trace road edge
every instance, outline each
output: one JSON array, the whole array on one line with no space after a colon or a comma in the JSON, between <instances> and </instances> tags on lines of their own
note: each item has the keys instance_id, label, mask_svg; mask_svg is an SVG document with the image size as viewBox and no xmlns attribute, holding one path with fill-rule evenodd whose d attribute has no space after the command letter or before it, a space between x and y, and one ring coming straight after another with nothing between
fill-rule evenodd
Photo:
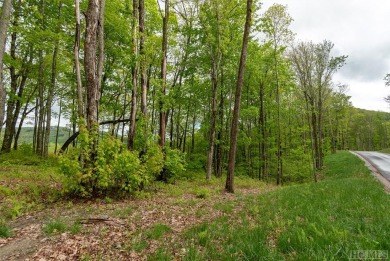
<instances>
[{"instance_id":1,"label":"road edge","mask_svg":"<svg viewBox=\"0 0 390 261\"><path fill-rule=\"evenodd\" d=\"M374 177L380 182L384 185L384 188L387 193L390 194L390 181L385 178L376 167L375 167L365 158L361 155L357 153L354 151L348 151L352 154L358 157L363 161L364 161L365 165L371 172Z\"/></svg>"}]
</instances>

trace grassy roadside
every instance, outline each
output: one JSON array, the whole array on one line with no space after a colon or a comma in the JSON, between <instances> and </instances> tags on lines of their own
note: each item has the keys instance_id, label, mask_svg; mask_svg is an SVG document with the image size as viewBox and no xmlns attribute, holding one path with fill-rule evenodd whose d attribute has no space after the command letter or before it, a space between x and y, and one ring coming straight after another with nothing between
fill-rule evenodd
<instances>
[{"instance_id":1,"label":"grassy roadside","mask_svg":"<svg viewBox=\"0 0 390 261\"><path fill-rule=\"evenodd\" d=\"M186 251L185 260L347 260L351 250L390 250L390 215L388 209L390 202L390 196L384 193L382 186L369 173L363 163L355 156L347 152L341 152L327 157L321 181L317 183L310 183L285 187L281 189L260 195L256 200L246 202L243 211L235 215L225 216L213 222L202 224L187 230L183 237L183 247ZM157 259L161 260L162 248ZM169 252L165 252L165 257L169 256Z\"/></svg>"},{"instance_id":2,"label":"grassy roadside","mask_svg":"<svg viewBox=\"0 0 390 261\"><path fill-rule=\"evenodd\" d=\"M378 152L384 153L388 153L389 155L390 151L390 148L386 148L386 149L381 150Z\"/></svg>"}]
</instances>

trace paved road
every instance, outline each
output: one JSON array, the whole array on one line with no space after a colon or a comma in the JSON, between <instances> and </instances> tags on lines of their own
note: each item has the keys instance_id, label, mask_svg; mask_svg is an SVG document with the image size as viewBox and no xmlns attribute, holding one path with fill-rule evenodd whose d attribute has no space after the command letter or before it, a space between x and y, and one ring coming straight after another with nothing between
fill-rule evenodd
<instances>
[{"instance_id":1,"label":"paved road","mask_svg":"<svg viewBox=\"0 0 390 261\"><path fill-rule=\"evenodd\" d=\"M389 182L390 180L390 154L380 153L381 152L363 151L355 151L355 152L364 158L374 166Z\"/></svg>"}]
</instances>

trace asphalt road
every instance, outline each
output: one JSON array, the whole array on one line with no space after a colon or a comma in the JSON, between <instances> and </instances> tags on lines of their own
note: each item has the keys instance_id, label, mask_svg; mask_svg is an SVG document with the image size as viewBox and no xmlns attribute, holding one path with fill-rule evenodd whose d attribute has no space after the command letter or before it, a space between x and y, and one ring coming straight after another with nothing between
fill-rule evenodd
<instances>
[{"instance_id":1,"label":"asphalt road","mask_svg":"<svg viewBox=\"0 0 390 261\"><path fill-rule=\"evenodd\" d=\"M354 152L358 154L367 160L372 165L389 181L390 181L390 154L380 153L381 152L363 151L356 151Z\"/></svg>"}]
</instances>

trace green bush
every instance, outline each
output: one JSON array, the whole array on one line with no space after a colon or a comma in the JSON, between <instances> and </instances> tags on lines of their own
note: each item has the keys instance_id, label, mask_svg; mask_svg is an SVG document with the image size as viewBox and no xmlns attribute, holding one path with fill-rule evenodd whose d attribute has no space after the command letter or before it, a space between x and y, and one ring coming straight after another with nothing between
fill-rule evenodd
<instances>
[{"instance_id":1,"label":"green bush","mask_svg":"<svg viewBox=\"0 0 390 261\"><path fill-rule=\"evenodd\" d=\"M186 169L186 167L185 154L183 153L179 150L175 149L171 149L168 147L166 147L165 152L165 160L163 170L161 177L161 179L169 183L175 181Z\"/></svg>"},{"instance_id":2,"label":"green bush","mask_svg":"<svg viewBox=\"0 0 390 261\"><path fill-rule=\"evenodd\" d=\"M194 170L198 170L205 169L206 167L207 158L205 154L206 153L198 153L196 154L191 154L189 155L188 164L187 168L190 169Z\"/></svg>"},{"instance_id":3,"label":"green bush","mask_svg":"<svg viewBox=\"0 0 390 261\"><path fill-rule=\"evenodd\" d=\"M82 197L89 197L93 195L102 196L112 193L118 194L133 193L140 190L152 180L155 176L161 172L163 165L163 155L158 146L150 146L143 156L139 157L138 151L128 151L122 144L120 140L108 135L107 134L99 144L96 157L96 160L92 169L81 166L80 155L85 155L82 150L76 149L69 154L60 158L60 166L62 173L68 177L67 186L67 191L74 195ZM88 140L87 136L82 138Z\"/></svg>"},{"instance_id":4,"label":"green bush","mask_svg":"<svg viewBox=\"0 0 390 261\"><path fill-rule=\"evenodd\" d=\"M147 149L144 155L141 156L142 165L143 165L148 176L155 177L156 177L162 172L164 165L164 157L163 153L160 148L157 144L149 144Z\"/></svg>"}]
</instances>

